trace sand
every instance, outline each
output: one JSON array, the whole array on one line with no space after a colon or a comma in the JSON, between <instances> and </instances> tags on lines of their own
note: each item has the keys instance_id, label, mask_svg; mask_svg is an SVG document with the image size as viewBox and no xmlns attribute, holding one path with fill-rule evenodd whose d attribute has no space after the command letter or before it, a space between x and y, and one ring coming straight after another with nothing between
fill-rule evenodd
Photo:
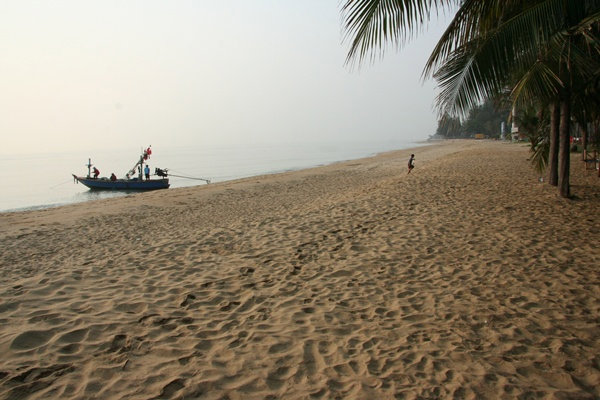
<instances>
[{"instance_id":1,"label":"sand","mask_svg":"<svg viewBox=\"0 0 600 400\"><path fill-rule=\"evenodd\" d=\"M574 200L561 199L556 188L543 183L529 165L527 145L484 141L448 141L428 146L307 170L198 187L174 189L37 211L0 214L0 399L493 399L500 398L587 399L600 398L600 179L574 156L571 169ZM406 165L410 152L416 153L416 169L407 176Z\"/></svg>"}]
</instances>

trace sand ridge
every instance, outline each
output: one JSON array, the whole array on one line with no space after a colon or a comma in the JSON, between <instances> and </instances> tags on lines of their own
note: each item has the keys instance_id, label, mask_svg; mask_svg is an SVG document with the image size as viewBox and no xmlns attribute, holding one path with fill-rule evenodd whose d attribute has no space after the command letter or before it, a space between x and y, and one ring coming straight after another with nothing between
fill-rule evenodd
<instances>
[{"instance_id":1,"label":"sand ridge","mask_svg":"<svg viewBox=\"0 0 600 400\"><path fill-rule=\"evenodd\" d=\"M572 167L574 200L559 199L555 188L540 183L529 165L527 147L496 142L454 141L324 167L193 188L176 189L33 212L0 214L0 355L0 399L95 398L122 399L226 399L595 398L600 397L599 248L600 180L584 172L574 158ZM406 176L406 163L411 152L416 154L416 170Z\"/></svg>"}]
</instances>

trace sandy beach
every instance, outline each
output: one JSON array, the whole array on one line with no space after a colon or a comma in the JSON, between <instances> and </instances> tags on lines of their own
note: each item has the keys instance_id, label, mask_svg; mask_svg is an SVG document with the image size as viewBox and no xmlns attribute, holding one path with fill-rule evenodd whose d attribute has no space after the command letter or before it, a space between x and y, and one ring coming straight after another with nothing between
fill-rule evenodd
<instances>
[{"instance_id":1,"label":"sandy beach","mask_svg":"<svg viewBox=\"0 0 600 400\"><path fill-rule=\"evenodd\" d=\"M572 200L561 199L556 188L541 182L530 165L527 145L485 141L450 141L306 170L196 187L173 189L44 210L0 214L0 399L505 399L600 399L600 178L573 155L571 168ZM416 168L407 176L406 165L410 153L416 154Z\"/></svg>"}]
</instances>

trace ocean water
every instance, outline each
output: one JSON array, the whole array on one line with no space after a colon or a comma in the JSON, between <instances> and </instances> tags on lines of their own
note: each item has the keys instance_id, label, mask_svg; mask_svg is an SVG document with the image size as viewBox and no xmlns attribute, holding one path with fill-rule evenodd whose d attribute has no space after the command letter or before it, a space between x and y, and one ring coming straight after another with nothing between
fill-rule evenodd
<instances>
[{"instance_id":1,"label":"ocean water","mask_svg":"<svg viewBox=\"0 0 600 400\"><path fill-rule=\"evenodd\" d=\"M213 183L258 175L290 171L370 156L382 152L417 147L417 143L388 140L377 142L311 143L302 144L244 145L197 147L152 147L153 153L148 163L153 174L156 167L169 169L169 173L186 177L169 176L171 188L204 185L203 181L189 178L209 179ZM95 151L90 154L78 152L0 156L0 181L3 187L0 196L0 212L40 209L104 198L136 195L130 192L91 191L81 184L75 184L72 174L86 176L88 157L101 172L100 176L109 176L114 172L120 179L137 162L142 147L138 148L118 148L108 151Z\"/></svg>"}]
</instances>

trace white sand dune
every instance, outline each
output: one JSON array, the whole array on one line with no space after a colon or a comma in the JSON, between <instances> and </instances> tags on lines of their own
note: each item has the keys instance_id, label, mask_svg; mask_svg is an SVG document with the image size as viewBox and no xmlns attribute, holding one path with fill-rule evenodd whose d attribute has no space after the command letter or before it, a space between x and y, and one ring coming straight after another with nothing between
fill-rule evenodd
<instances>
[{"instance_id":1,"label":"white sand dune","mask_svg":"<svg viewBox=\"0 0 600 400\"><path fill-rule=\"evenodd\" d=\"M495 142L455 141L312 169L192 188L175 189L38 211L0 214L0 399L309 399L524 398L591 399L600 397L600 180L572 157L573 201L559 198L556 188L541 183L529 165L527 147ZM406 163L411 152L416 153L416 169L407 176Z\"/></svg>"}]
</instances>

